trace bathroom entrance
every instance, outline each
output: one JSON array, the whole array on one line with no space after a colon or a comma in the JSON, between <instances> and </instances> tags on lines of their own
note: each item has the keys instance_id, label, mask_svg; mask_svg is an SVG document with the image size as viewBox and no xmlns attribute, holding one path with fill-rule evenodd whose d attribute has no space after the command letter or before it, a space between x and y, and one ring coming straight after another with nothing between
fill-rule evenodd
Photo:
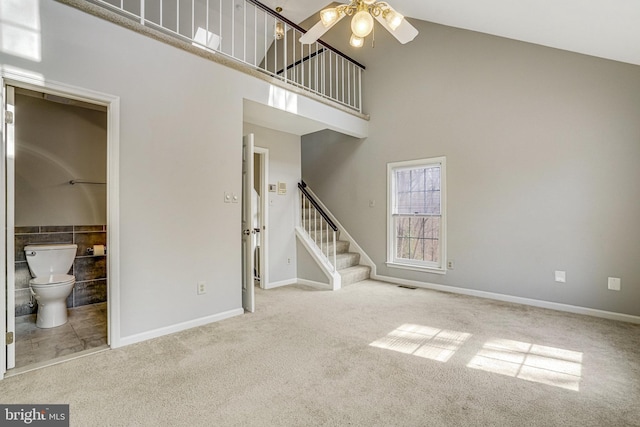
<instances>
[{"instance_id":1,"label":"bathroom entrance","mask_svg":"<svg viewBox=\"0 0 640 427\"><path fill-rule=\"evenodd\" d=\"M107 169L108 115L106 106L58 93L43 92L41 88L7 84L4 88L5 110L4 153L6 172L6 260L6 358L7 373L14 373L54 363L86 353L108 348L108 276ZM53 253L51 266L43 267L54 274L38 274L34 261ZM67 253L70 261L62 267L57 267L58 254ZM44 310L58 304L61 310Z\"/></svg>"},{"instance_id":2,"label":"bathroom entrance","mask_svg":"<svg viewBox=\"0 0 640 427\"><path fill-rule=\"evenodd\" d=\"M266 226L268 214L268 164L269 149L255 146L254 149L254 184L253 188L254 200L253 207L254 225L256 232L255 238L256 242L254 253L254 284L265 290L269 282L267 264L268 259L267 246L267 239L268 231Z\"/></svg>"},{"instance_id":3,"label":"bathroom entrance","mask_svg":"<svg viewBox=\"0 0 640 427\"><path fill-rule=\"evenodd\" d=\"M269 149L255 146L255 135L251 133L243 138L243 166L242 219L242 243L243 247L242 262L242 295L243 307L246 311L251 312L255 311L254 288L258 286L264 289L268 283L268 230L266 225L268 216L268 179Z\"/></svg>"}]
</instances>

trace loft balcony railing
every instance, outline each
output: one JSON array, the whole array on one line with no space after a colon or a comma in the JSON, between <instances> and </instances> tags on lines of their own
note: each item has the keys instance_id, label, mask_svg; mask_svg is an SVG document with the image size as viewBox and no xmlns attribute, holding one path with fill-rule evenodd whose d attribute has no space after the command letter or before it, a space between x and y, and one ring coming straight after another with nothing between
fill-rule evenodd
<instances>
[{"instance_id":1,"label":"loft balcony railing","mask_svg":"<svg viewBox=\"0 0 640 427\"><path fill-rule=\"evenodd\" d=\"M320 40L306 46L297 41L306 31L256 0L87 0L92 3L116 12L141 24L178 38L215 53L225 55L264 72L283 81L340 104L358 112L362 112L362 74L365 67Z\"/></svg>"}]
</instances>

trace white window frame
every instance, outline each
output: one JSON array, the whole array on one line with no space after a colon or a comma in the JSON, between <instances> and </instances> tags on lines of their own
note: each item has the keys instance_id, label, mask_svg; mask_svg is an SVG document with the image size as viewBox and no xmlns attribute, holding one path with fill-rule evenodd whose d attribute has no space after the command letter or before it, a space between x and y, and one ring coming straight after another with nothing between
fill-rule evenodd
<instances>
[{"instance_id":1,"label":"white window frame","mask_svg":"<svg viewBox=\"0 0 640 427\"><path fill-rule=\"evenodd\" d=\"M447 261L446 256L447 252L446 247L447 214L446 203L446 156L389 163L387 165L387 260L386 265L390 267L441 274L446 274ZM398 170L433 166L435 165L440 166L440 193L441 191L440 211L441 217L439 247L440 251L438 263L401 259L396 259L396 231L394 221L393 208L396 194L394 172Z\"/></svg>"}]
</instances>

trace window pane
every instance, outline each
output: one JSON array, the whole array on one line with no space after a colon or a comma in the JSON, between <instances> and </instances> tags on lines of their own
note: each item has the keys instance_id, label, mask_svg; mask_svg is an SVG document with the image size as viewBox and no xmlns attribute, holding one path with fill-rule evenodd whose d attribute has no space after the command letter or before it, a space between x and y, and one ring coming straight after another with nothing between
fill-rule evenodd
<instances>
[{"instance_id":1,"label":"window pane","mask_svg":"<svg viewBox=\"0 0 640 427\"><path fill-rule=\"evenodd\" d=\"M424 260L439 263L439 240L425 240L425 249Z\"/></svg>"},{"instance_id":2,"label":"window pane","mask_svg":"<svg viewBox=\"0 0 640 427\"><path fill-rule=\"evenodd\" d=\"M410 257L409 244L409 240L410 239L401 237L397 239L396 250L396 258L409 259Z\"/></svg>"},{"instance_id":3,"label":"window pane","mask_svg":"<svg viewBox=\"0 0 640 427\"><path fill-rule=\"evenodd\" d=\"M411 259L414 260L424 261L424 239L418 238L414 238L413 240L412 238L411 248L412 246L411 255Z\"/></svg>"},{"instance_id":4,"label":"window pane","mask_svg":"<svg viewBox=\"0 0 640 427\"><path fill-rule=\"evenodd\" d=\"M430 166L395 171L395 190L393 212L395 214L440 215L440 166Z\"/></svg>"},{"instance_id":5,"label":"window pane","mask_svg":"<svg viewBox=\"0 0 640 427\"><path fill-rule=\"evenodd\" d=\"M410 201L411 193L409 192L398 192L396 199L396 206L395 213L402 214L407 214L411 213L411 199Z\"/></svg>"},{"instance_id":6,"label":"window pane","mask_svg":"<svg viewBox=\"0 0 640 427\"><path fill-rule=\"evenodd\" d=\"M422 169L415 169L411 170L411 191L416 192L425 192L425 169L421 168Z\"/></svg>"},{"instance_id":7,"label":"window pane","mask_svg":"<svg viewBox=\"0 0 640 427\"><path fill-rule=\"evenodd\" d=\"M411 219L410 232L410 236L413 237L423 237L424 233L424 222L425 222L423 217L415 217Z\"/></svg>"},{"instance_id":8,"label":"window pane","mask_svg":"<svg viewBox=\"0 0 640 427\"><path fill-rule=\"evenodd\" d=\"M440 190L434 190L427 193L427 197L428 199L426 203L427 207L425 210L425 214L436 215L440 215L440 197L441 195Z\"/></svg>"},{"instance_id":9,"label":"window pane","mask_svg":"<svg viewBox=\"0 0 640 427\"><path fill-rule=\"evenodd\" d=\"M440 237L440 217L432 217L427 218L425 222L425 237L428 238L438 240Z\"/></svg>"},{"instance_id":10,"label":"window pane","mask_svg":"<svg viewBox=\"0 0 640 427\"><path fill-rule=\"evenodd\" d=\"M396 240L396 257L403 259L430 262L439 262L439 246L441 218L436 216L429 217L421 216L399 216L395 218Z\"/></svg>"},{"instance_id":11,"label":"window pane","mask_svg":"<svg viewBox=\"0 0 640 427\"><path fill-rule=\"evenodd\" d=\"M409 217L397 217L396 224L396 235L399 237L409 237L410 235L410 230L409 232L411 218Z\"/></svg>"},{"instance_id":12,"label":"window pane","mask_svg":"<svg viewBox=\"0 0 640 427\"><path fill-rule=\"evenodd\" d=\"M427 207L427 201L425 195L427 194L424 192L411 192L411 207L408 213L417 214L425 214Z\"/></svg>"}]
</instances>

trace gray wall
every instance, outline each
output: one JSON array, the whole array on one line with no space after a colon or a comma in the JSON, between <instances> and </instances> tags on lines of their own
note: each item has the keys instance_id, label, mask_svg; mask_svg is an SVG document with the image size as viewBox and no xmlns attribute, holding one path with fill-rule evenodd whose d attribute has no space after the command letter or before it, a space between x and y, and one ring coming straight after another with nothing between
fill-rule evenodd
<instances>
[{"instance_id":1,"label":"gray wall","mask_svg":"<svg viewBox=\"0 0 640 427\"><path fill-rule=\"evenodd\" d=\"M118 175L119 181L119 217L110 219L109 227L118 220L120 242L119 277L110 277L110 283L119 282L118 301L111 297L109 303L117 303L120 329L114 332L123 345L241 312L241 203L224 203L224 193L241 194L242 134L245 99L267 106L275 87L265 81L137 33L55 1L29 2L29 8L9 8L0 25L0 30L11 31L11 23L27 21L35 27L35 31L14 33L27 36L0 48L0 69L19 70L33 78L117 96L120 102ZM296 100L297 109L287 114L293 122L301 117L341 128L353 126L357 119L302 96L288 95ZM196 293L198 281L206 281L208 291L201 296ZM20 18L8 14L21 11ZM290 252L295 255L294 240ZM20 51L10 50L20 45Z\"/></svg>"},{"instance_id":2,"label":"gray wall","mask_svg":"<svg viewBox=\"0 0 640 427\"><path fill-rule=\"evenodd\" d=\"M321 269L302 243L298 239L296 243L297 255L298 253L297 262L298 278L328 285L330 284L330 280Z\"/></svg>"},{"instance_id":3,"label":"gray wall","mask_svg":"<svg viewBox=\"0 0 640 427\"><path fill-rule=\"evenodd\" d=\"M348 38L343 24L328 38L367 66L364 85L364 110L371 115L369 139L359 141L326 131L303 136L303 177L374 261L380 275L581 306L640 316L640 166L640 67L413 20L421 34L404 47L381 30L376 33L376 45L356 52L343 45ZM455 260L455 268L443 276L386 267L386 163L435 156L447 156L448 212L448 258ZM622 278L621 292L607 290L607 276ZM554 283L554 270L566 270L567 284ZM370 209L369 199L377 203Z\"/></svg>"},{"instance_id":4,"label":"gray wall","mask_svg":"<svg viewBox=\"0 0 640 427\"><path fill-rule=\"evenodd\" d=\"M17 226L63 225L84 224L106 224L106 185L70 185L69 180L80 179L106 183L107 116L106 112L53 102L25 95L16 94L16 113L15 202L15 222Z\"/></svg>"}]
</instances>

